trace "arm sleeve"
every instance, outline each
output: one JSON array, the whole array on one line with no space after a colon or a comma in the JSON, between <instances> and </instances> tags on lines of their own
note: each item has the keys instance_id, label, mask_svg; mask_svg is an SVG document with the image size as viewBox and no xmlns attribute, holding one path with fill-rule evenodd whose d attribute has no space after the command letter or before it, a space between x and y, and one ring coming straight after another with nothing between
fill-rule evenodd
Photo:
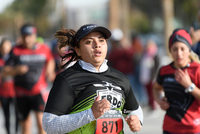
<instances>
[{"instance_id":1,"label":"arm sleeve","mask_svg":"<svg viewBox=\"0 0 200 134\"><path fill-rule=\"evenodd\" d=\"M197 77L196 75L197 85L196 85L199 89L200 87L200 69L198 69L197 73L196 71Z\"/></svg>"},{"instance_id":2,"label":"arm sleeve","mask_svg":"<svg viewBox=\"0 0 200 134\"><path fill-rule=\"evenodd\" d=\"M131 115L137 115L140 121L141 125L143 125L143 112L141 107L139 106L137 110L131 111L128 116Z\"/></svg>"},{"instance_id":3,"label":"arm sleeve","mask_svg":"<svg viewBox=\"0 0 200 134\"><path fill-rule=\"evenodd\" d=\"M44 129L47 134L61 134L70 132L77 129L82 126L89 123L95 119L94 117L91 109L89 109L78 113L67 115L62 115L60 116L53 114L45 112L44 111L42 123Z\"/></svg>"}]
</instances>

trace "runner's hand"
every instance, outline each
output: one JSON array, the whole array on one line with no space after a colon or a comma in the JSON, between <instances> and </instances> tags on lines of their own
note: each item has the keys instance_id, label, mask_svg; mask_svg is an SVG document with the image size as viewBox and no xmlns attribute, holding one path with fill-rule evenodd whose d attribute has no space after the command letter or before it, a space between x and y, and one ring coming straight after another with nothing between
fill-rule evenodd
<instances>
[{"instance_id":1,"label":"runner's hand","mask_svg":"<svg viewBox=\"0 0 200 134\"><path fill-rule=\"evenodd\" d=\"M137 115L129 115L131 116L127 116L125 119L127 122L131 131L136 132L136 131L140 131L141 127L142 127L139 119Z\"/></svg>"},{"instance_id":2,"label":"runner's hand","mask_svg":"<svg viewBox=\"0 0 200 134\"><path fill-rule=\"evenodd\" d=\"M26 72L30 69L29 68L27 65L17 65L16 68L16 74L22 75L26 73L28 73Z\"/></svg>"},{"instance_id":3,"label":"runner's hand","mask_svg":"<svg viewBox=\"0 0 200 134\"><path fill-rule=\"evenodd\" d=\"M170 107L169 103L167 102L167 98L165 97L163 97L159 103L159 104L161 108L161 109L166 110Z\"/></svg>"},{"instance_id":4,"label":"runner's hand","mask_svg":"<svg viewBox=\"0 0 200 134\"><path fill-rule=\"evenodd\" d=\"M192 82L188 73L187 69L184 70L186 71L180 70L182 69L177 69L175 73L175 77L176 81L180 83L182 86L186 88L192 84Z\"/></svg>"},{"instance_id":5,"label":"runner's hand","mask_svg":"<svg viewBox=\"0 0 200 134\"><path fill-rule=\"evenodd\" d=\"M110 110L110 102L106 99L99 100L100 98L100 96L98 96L95 100L91 108L94 116L95 118L96 119L102 116L105 112Z\"/></svg>"}]
</instances>

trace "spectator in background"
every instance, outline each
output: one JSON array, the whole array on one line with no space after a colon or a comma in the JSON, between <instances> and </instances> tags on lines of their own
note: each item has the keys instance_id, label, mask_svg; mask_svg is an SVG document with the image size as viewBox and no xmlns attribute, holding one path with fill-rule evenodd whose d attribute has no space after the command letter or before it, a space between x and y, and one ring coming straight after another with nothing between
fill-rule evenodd
<instances>
[{"instance_id":1,"label":"spectator in background","mask_svg":"<svg viewBox=\"0 0 200 134\"><path fill-rule=\"evenodd\" d=\"M38 43L44 44L44 39L41 37L37 37L36 40L37 44Z\"/></svg>"},{"instance_id":2,"label":"spectator in background","mask_svg":"<svg viewBox=\"0 0 200 134\"><path fill-rule=\"evenodd\" d=\"M140 72L139 77L140 81L145 87L147 91L148 95L149 103L149 107L150 105L151 110L155 110L155 101L154 101L152 89L153 85L154 79L156 75L157 70L160 64L159 62L159 58L157 54L158 54L158 49L157 45L153 40L149 39L146 44L144 52L140 62Z\"/></svg>"},{"instance_id":3,"label":"spectator in background","mask_svg":"<svg viewBox=\"0 0 200 134\"><path fill-rule=\"evenodd\" d=\"M9 39L5 38L4 37L1 41L0 46L0 77L1 75L0 82L0 100L2 104L3 111L5 119L5 125L7 133L8 134L10 134L10 129L11 131L10 124L10 114L11 110L10 107L12 103L15 108L15 106L15 97L14 82L13 77L9 75L5 77L2 71L5 65L5 63L8 59L10 55L9 54L12 48L12 45ZM17 134L18 127L17 112L14 108L15 112L15 131Z\"/></svg>"},{"instance_id":4,"label":"spectator in background","mask_svg":"<svg viewBox=\"0 0 200 134\"><path fill-rule=\"evenodd\" d=\"M144 49L140 39L138 35L132 34L132 40L131 49L134 50L133 60L134 62L134 70L135 70L133 74L134 81L133 86L134 84L134 88L133 89L136 94L136 97L138 101L139 101L141 105L146 105L147 101L148 101L147 98L144 86L141 83L139 79L140 65L140 61L143 54Z\"/></svg>"},{"instance_id":5,"label":"spectator in background","mask_svg":"<svg viewBox=\"0 0 200 134\"><path fill-rule=\"evenodd\" d=\"M8 60L4 69L5 75L10 75L14 76L15 84L14 84L16 91L17 106L18 112L18 118L19 118L22 130L22 134L27 134L31 133L31 122L30 111L33 110L35 114L37 122L38 130L38 134L43 134L45 133L42 127L42 119L44 107L48 96L47 83L46 79L53 81L55 77L55 64L52 53L50 49L47 45L36 42L37 34L37 30L35 26L28 24L26 24L21 27L21 37L22 35L21 42L23 44L19 44L12 49L10 56Z\"/></svg>"},{"instance_id":6,"label":"spectator in background","mask_svg":"<svg viewBox=\"0 0 200 134\"><path fill-rule=\"evenodd\" d=\"M110 51L107 57L108 61L108 64L112 67L118 70L127 75L130 81L132 89L135 88L134 85L133 75L135 70L134 69L133 58L134 50L129 48L131 47L123 42L124 38L125 38L123 33L121 29L117 28L116 28L111 31L112 34L110 40L112 46ZM134 92L134 94L138 94L136 93ZM137 96L136 97L137 99Z\"/></svg>"},{"instance_id":7,"label":"spectator in background","mask_svg":"<svg viewBox=\"0 0 200 134\"><path fill-rule=\"evenodd\" d=\"M192 42L192 49L195 54L197 54L197 55L200 59L200 10L198 11L197 22L196 20L190 28L189 31Z\"/></svg>"},{"instance_id":8,"label":"spectator in background","mask_svg":"<svg viewBox=\"0 0 200 134\"><path fill-rule=\"evenodd\" d=\"M195 19L192 25L192 27L193 27L195 31L199 29L200 29L200 10L198 10L197 19Z\"/></svg>"},{"instance_id":9,"label":"spectator in background","mask_svg":"<svg viewBox=\"0 0 200 134\"><path fill-rule=\"evenodd\" d=\"M58 46L57 39L54 39L51 41L52 45L52 51L55 62L55 71L57 75L60 71L59 65L61 62L61 60L58 48L56 47Z\"/></svg>"},{"instance_id":10,"label":"spectator in background","mask_svg":"<svg viewBox=\"0 0 200 134\"><path fill-rule=\"evenodd\" d=\"M142 44L140 40L138 35L133 34L132 37L132 42L131 46L134 51L134 61L135 65L140 65L137 63L139 63L143 54L144 49ZM139 69L139 66L138 67Z\"/></svg>"},{"instance_id":11,"label":"spectator in background","mask_svg":"<svg viewBox=\"0 0 200 134\"><path fill-rule=\"evenodd\" d=\"M198 55L199 59L200 57L200 29L194 30L194 29L192 26L190 29L190 35L192 42L192 49L194 53Z\"/></svg>"},{"instance_id":12,"label":"spectator in background","mask_svg":"<svg viewBox=\"0 0 200 134\"><path fill-rule=\"evenodd\" d=\"M200 93L200 80L199 82L200 74L200 64L195 61L199 61L199 59L195 59L191 54L191 46L192 42L189 34L183 29L175 29L169 39L169 50L172 56L173 60L170 64L161 67L159 70L156 81L153 86L153 94L155 99L162 109L167 111L164 118L163 129L163 134L200 134ZM164 91L164 96L162 95Z\"/></svg>"}]
</instances>

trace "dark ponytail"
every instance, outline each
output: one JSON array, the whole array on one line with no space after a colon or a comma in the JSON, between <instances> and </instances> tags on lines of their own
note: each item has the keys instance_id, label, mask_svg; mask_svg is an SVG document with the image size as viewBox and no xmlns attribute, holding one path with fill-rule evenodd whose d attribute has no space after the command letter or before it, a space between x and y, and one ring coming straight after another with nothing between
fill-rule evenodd
<instances>
[{"instance_id":1,"label":"dark ponytail","mask_svg":"<svg viewBox=\"0 0 200 134\"><path fill-rule=\"evenodd\" d=\"M69 65L72 61L75 61L80 59L80 58L75 51L75 46L79 47L79 46L76 41L75 37L76 31L75 31L71 29L67 29L62 27L62 29L56 32L56 34L54 36L55 39L57 39L58 47L58 51L61 58L61 64L59 66L60 69L62 69ZM67 47L68 45L68 53L63 55L62 51L60 50L64 47ZM62 63L67 60L67 62L63 64Z\"/></svg>"}]
</instances>

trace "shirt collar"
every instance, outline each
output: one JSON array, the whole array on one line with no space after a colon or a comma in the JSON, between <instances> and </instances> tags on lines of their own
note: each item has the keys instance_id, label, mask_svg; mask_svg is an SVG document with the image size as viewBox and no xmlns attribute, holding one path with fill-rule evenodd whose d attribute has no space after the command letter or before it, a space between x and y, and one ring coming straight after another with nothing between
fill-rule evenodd
<instances>
[{"instance_id":1,"label":"shirt collar","mask_svg":"<svg viewBox=\"0 0 200 134\"><path fill-rule=\"evenodd\" d=\"M86 70L90 72L96 73L101 73L106 71L108 68L107 61L106 58L100 67L99 70L99 72L98 72L94 66L93 65L82 60L79 60L79 64L82 68L82 69Z\"/></svg>"}]
</instances>

